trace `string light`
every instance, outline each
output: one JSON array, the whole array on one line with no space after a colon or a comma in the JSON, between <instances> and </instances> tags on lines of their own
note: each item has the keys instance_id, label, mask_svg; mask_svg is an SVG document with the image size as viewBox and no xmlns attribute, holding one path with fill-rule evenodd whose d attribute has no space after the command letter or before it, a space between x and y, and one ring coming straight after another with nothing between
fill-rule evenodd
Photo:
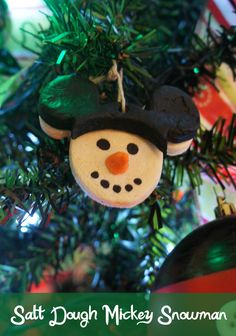
<instances>
[{"instance_id":1,"label":"string light","mask_svg":"<svg viewBox=\"0 0 236 336\"><path fill-rule=\"evenodd\" d=\"M31 216L28 214L25 215L22 220L21 225L21 229L20 227L21 232L25 233L25 232L29 231L29 227L32 225L32 226L36 226L39 222L40 218L38 214L36 212Z\"/></svg>"}]
</instances>

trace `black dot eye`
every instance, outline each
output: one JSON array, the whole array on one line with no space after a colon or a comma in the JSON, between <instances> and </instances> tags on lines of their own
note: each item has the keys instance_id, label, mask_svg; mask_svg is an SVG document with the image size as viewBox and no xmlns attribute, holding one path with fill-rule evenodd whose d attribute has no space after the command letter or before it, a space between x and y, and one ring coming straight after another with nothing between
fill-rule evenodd
<instances>
[{"instance_id":1,"label":"black dot eye","mask_svg":"<svg viewBox=\"0 0 236 336\"><path fill-rule=\"evenodd\" d=\"M104 139L101 139L97 141L97 147L98 147L102 150L109 150L110 148L110 144L108 140Z\"/></svg>"},{"instance_id":2,"label":"black dot eye","mask_svg":"<svg viewBox=\"0 0 236 336\"><path fill-rule=\"evenodd\" d=\"M127 149L128 153L132 155L134 155L138 153L139 149L137 145L133 143L129 143L131 144L128 144Z\"/></svg>"}]
</instances>

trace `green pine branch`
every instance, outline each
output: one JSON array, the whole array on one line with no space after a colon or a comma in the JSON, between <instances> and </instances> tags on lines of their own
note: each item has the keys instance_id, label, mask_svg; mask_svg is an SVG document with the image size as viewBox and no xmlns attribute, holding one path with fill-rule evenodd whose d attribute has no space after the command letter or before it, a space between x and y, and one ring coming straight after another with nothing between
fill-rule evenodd
<instances>
[{"instance_id":1,"label":"green pine branch","mask_svg":"<svg viewBox=\"0 0 236 336\"><path fill-rule=\"evenodd\" d=\"M236 164L235 137L236 137L236 119L234 114L229 126L226 128L224 119L219 119L211 129L212 130L205 130L200 128L191 150L183 156L176 157L165 161L165 173L169 180L171 180L174 185L178 186L182 185L184 177L187 175L190 183L193 188L199 188L202 184L202 174L205 174L224 189L225 189L226 185L232 184L236 190L236 184L228 168L231 166L235 168Z\"/></svg>"}]
</instances>

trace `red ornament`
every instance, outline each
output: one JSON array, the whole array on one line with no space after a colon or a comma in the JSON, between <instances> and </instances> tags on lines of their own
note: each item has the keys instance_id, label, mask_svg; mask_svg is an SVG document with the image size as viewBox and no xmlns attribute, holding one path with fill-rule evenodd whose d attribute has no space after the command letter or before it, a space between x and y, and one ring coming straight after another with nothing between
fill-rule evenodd
<instances>
[{"instance_id":1,"label":"red ornament","mask_svg":"<svg viewBox=\"0 0 236 336\"><path fill-rule=\"evenodd\" d=\"M229 216L224 218L218 219L195 230L180 242L170 254L165 261L159 272L156 282L157 292L160 293L225 293L236 293L236 216Z\"/></svg>"}]
</instances>

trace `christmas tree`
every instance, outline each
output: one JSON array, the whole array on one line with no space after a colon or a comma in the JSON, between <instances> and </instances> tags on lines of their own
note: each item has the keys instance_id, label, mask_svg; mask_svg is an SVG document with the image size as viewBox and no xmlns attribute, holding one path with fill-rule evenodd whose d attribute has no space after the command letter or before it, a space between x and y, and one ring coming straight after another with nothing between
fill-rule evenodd
<instances>
[{"instance_id":1,"label":"christmas tree","mask_svg":"<svg viewBox=\"0 0 236 336\"><path fill-rule=\"evenodd\" d=\"M103 129L103 117L109 128L118 129L107 121L107 115L124 112L134 106L135 116L132 120L133 126L139 114L143 124L151 127L147 119L152 107L153 92L163 86L179 88L195 98L202 91L202 79L218 90L217 81L220 65L227 65L235 79L236 73L236 31L234 26L220 28L217 33L211 32L209 19L206 40L201 39L195 32L195 27L204 6L204 1L160 0L156 1L98 0L44 0L50 12L45 13L49 25L46 29L39 25L37 33L30 33L34 38L39 49L36 60L27 68L20 69L19 65L4 47L4 34L6 34L7 8L5 1L0 1L0 75L3 80L0 89L0 132L1 136L0 151L0 281L1 291L23 292L36 287L44 277L47 281L44 290L57 291L142 291L153 290L161 263L175 244L199 224L195 202L196 195L203 182L202 173L206 175L224 190L228 184L236 187L230 168L235 166L236 160L235 142L236 126L234 116L227 125L223 118L219 118L211 128L200 127L189 150L184 154L176 156L167 155L163 162L162 175L157 187L148 198L133 207L107 207L92 200L76 183L69 164L70 138L67 133L60 136L77 122L72 134L81 132L82 124L86 132ZM90 110L99 109L109 105L109 111L97 119L90 115ZM189 188L183 197L179 197L179 189L184 183ZM57 103L64 112L56 119L55 112ZM75 122L75 112L87 117ZM127 149L133 155L138 149L134 145ZM115 193L120 193L120 185L112 187ZM171 137L180 137L175 128ZM99 174L95 170L92 177L97 180ZM75 97L79 101L77 111L74 102ZM103 142L98 145L105 148L110 145ZM131 191L132 185L126 185L126 192ZM163 125L168 128L172 118ZM115 161L109 160L109 170ZM135 185L143 182L136 178ZM66 84L68 78L74 85ZM57 79L63 78L62 85ZM79 86L74 94L75 85Z\"/></svg>"}]
</instances>

